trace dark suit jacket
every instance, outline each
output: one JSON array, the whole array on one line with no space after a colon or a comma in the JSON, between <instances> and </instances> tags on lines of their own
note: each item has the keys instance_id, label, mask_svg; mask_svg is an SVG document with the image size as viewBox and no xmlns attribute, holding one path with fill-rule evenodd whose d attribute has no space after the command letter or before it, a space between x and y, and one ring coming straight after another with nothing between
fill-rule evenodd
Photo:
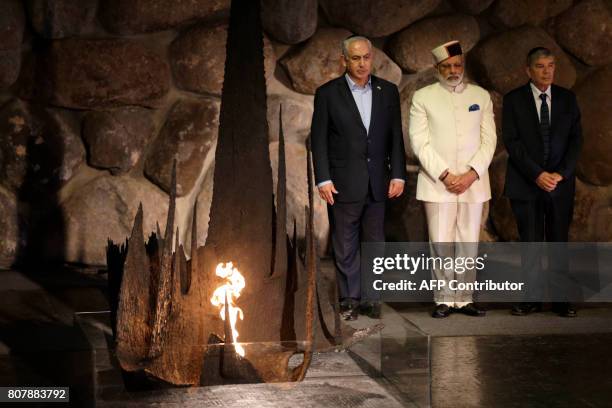
<instances>
[{"instance_id":1,"label":"dark suit jacket","mask_svg":"<svg viewBox=\"0 0 612 408\"><path fill-rule=\"evenodd\" d=\"M542 137L540 133L538 114L531 87L529 83L506 94L503 101L503 123L502 128L504 144L509 154L506 177L505 194L509 199L532 200L546 194L550 194L552 198L573 200L575 188L575 169L582 141L580 114L575 95L572 91L553 84L551 88L551 118L550 149L547 162L543 159L544 149ZM544 171L560 173L564 178L553 192L546 193L536 185L535 180Z\"/></svg>"},{"instance_id":2,"label":"dark suit jacket","mask_svg":"<svg viewBox=\"0 0 612 408\"><path fill-rule=\"evenodd\" d=\"M346 79L343 75L318 88L315 94L314 109L311 130L311 143L316 183L331 179L339 193L334 198L339 202L355 202L366 198L369 184L375 201L383 201L387 197L389 178L406 179L405 154L402 134L400 105L398 89L394 84L371 75L372 97L372 108L369 133L367 133Z\"/></svg>"}]
</instances>

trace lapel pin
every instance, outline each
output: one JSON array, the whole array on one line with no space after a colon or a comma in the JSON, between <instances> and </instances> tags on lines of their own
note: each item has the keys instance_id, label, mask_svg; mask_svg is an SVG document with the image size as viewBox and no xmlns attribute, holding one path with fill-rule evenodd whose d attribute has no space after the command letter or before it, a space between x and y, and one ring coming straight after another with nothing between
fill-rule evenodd
<instances>
[{"instance_id":1,"label":"lapel pin","mask_svg":"<svg viewBox=\"0 0 612 408\"><path fill-rule=\"evenodd\" d=\"M377 89L380 90L381 90L381 87L380 86L376 86Z\"/></svg>"}]
</instances>

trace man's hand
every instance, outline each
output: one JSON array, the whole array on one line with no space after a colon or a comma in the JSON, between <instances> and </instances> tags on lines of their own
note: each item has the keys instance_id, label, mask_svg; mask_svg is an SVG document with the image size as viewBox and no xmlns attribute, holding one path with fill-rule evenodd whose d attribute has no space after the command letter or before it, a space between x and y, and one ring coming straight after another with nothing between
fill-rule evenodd
<instances>
[{"instance_id":1,"label":"man's hand","mask_svg":"<svg viewBox=\"0 0 612 408\"><path fill-rule=\"evenodd\" d=\"M397 180L391 180L390 183L388 193L388 198L392 198L399 197L403 192L405 183Z\"/></svg>"},{"instance_id":2,"label":"man's hand","mask_svg":"<svg viewBox=\"0 0 612 408\"><path fill-rule=\"evenodd\" d=\"M478 178L476 171L471 168L469 171L463 174L456 176L450 174L445 178L444 182L449 192L453 193L458 195L464 193ZM448 180L452 175L453 177L450 181Z\"/></svg>"},{"instance_id":3,"label":"man's hand","mask_svg":"<svg viewBox=\"0 0 612 408\"><path fill-rule=\"evenodd\" d=\"M550 173L557 179L557 183L563 180L564 178L563 176L556 172L552 172L554 173Z\"/></svg>"},{"instance_id":4,"label":"man's hand","mask_svg":"<svg viewBox=\"0 0 612 408\"><path fill-rule=\"evenodd\" d=\"M551 173L544 171L537 177L536 182L539 188L543 190L548 192L552 192L556 187L559 181L561 181L563 177L557 173Z\"/></svg>"},{"instance_id":5,"label":"man's hand","mask_svg":"<svg viewBox=\"0 0 612 408\"><path fill-rule=\"evenodd\" d=\"M448 174L446 175L442 181L445 186L447 189L448 190L453 184L458 177L458 176L448 172Z\"/></svg>"},{"instance_id":6,"label":"man's hand","mask_svg":"<svg viewBox=\"0 0 612 408\"><path fill-rule=\"evenodd\" d=\"M328 203L328 204L333 205L334 201L333 194L337 194L338 192L335 188L333 183L328 183L319 187L318 188L320 197Z\"/></svg>"}]
</instances>

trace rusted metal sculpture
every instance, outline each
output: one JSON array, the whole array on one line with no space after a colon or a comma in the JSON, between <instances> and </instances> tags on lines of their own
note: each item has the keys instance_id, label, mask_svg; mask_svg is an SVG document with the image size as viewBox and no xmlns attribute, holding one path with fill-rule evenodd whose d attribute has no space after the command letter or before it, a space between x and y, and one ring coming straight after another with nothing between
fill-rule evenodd
<instances>
[{"instance_id":1,"label":"rusted metal sculpture","mask_svg":"<svg viewBox=\"0 0 612 408\"><path fill-rule=\"evenodd\" d=\"M272 174L270 166L263 57L263 36L261 28L259 2L248 0L233 0L227 42L227 51L208 238L205 247L197 247L197 215L194 210L192 223L191 252L188 257L173 230L176 194L176 165L173 169L169 209L164 237L159 231L144 242L142 205L138 210L131 235L126 245L120 248L109 242L109 281L121 282L116 315L117 358L124 371L145 373L148 377L176 385L216 384L225 382L294 381L304 379L314 350L332 346L338 341L339 325L328 299L317 292L317 251L313 228L313 181L309 155L308 166L309 204L306 208L306 245L304 259L299 256L295 221L292 240L288 238L286 226L286 175L282 115L280 121L278 172L275 208ZM246 318L240 322L240 343L250 344L244 356L238 353L230 322L228 292L225 293L224 314L211 304L211 298L220 281L215 272L216 264L230 262L238 267L246 282L238 303ZM290 369L289 359L298 352L304 355L302 363Z\"/></svg>"}]
</instances>

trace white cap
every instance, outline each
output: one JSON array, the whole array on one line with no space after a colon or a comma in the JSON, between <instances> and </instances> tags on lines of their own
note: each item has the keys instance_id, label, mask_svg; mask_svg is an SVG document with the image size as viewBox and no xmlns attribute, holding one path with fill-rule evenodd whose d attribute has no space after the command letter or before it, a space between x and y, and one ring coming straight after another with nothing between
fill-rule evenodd
<instances>
[{"instance_id":1,"label":"white cap","mask_svg":"<svg viewBox=\"0 0 612 408\"><path fill-rule=\"evenodd\" d=\"M437 64L449 58L454 56L463 54L462 49L460 43L456 39L452 41L448 42L439 46L435 48L431 51L435 60Z\"/></svg>"}]
</instances>

